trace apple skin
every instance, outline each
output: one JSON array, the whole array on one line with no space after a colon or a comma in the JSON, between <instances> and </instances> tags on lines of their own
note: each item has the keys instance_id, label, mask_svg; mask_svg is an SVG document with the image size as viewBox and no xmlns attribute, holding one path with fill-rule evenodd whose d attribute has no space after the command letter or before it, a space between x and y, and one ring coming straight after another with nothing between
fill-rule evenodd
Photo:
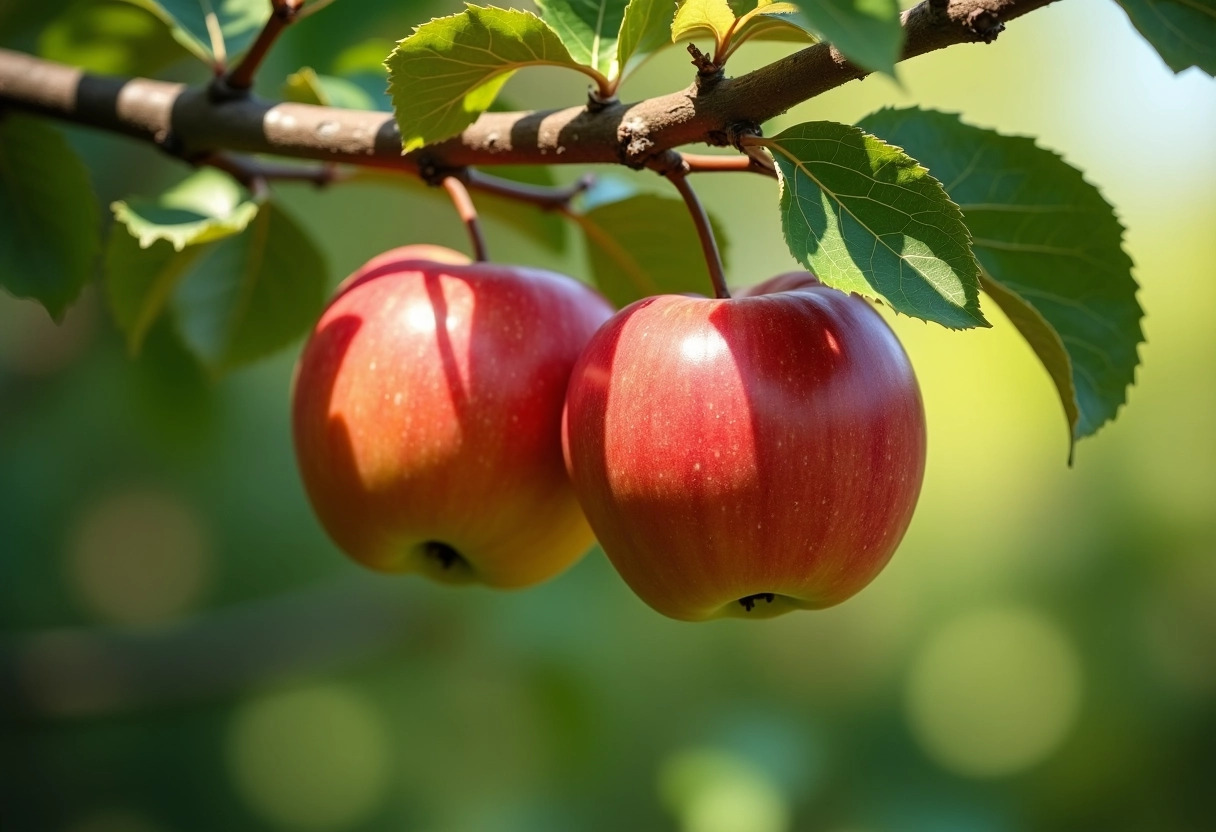
<instances>
[{"instance_id":1,"label":"apple skin","mask_svg":"<svg viewBox=\"0 0 1216 832\"><path fill-rule=\"evenodd\" d=\"M379 571L420 573L447 583L479 582L496 587L519 587L542 581L567 567L588 549L593 540L565 472L560 439L561 415L569 374L585 343L614 310L600 295L570 278L539 270L469 261L462 254L435 246L406 246L373 258L344 282L309 337L296 368L293 395L293 433L300 472L314 510L333 541L354 560Z\"/></svg>"},{"instance_id":2,"label":"apple skin","mask_svg":"<svg viewBox=\"0 0 1216 832\"><path fill-rule=\"evenodd\" d=\"M654 610L676 619L699 620L721 617L769 617L800 608L817 609L841 602L869 583L888 561L908 527L922 483L926 452L924 407L909 360L889 326L863 299L821 285L809 272L779 276L728 300L666 295L640 300L620 311L592 338L571 375L563 431L565 459L584 511L602 547L628 585Z\"/></svg>"}]
</instances>

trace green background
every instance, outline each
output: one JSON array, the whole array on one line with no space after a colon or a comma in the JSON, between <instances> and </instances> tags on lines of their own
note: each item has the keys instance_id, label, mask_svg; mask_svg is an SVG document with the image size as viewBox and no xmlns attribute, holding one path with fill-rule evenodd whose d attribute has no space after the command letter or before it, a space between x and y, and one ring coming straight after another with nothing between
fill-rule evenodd
<instances>
[{"instance_id":1,"label":"green background","mask_svg":"<svg viewBox=\"0 0 1216 832\"><path fill-rule=\"evenodd\" d=\"M1072 0L1016 20L993 47L960 46L900 65L899 82L874 77L812 100L767 126L768 135L810 118L852 122L885 104L959 111L969 123L1039 137L1099 186L1127 227L1148 340L1128 406L1067 464L1067 429L1050 379L992 302L983 305L993 329L955 333L903 317L892 321L922 380L931 437L925 488L910 532L889 567L866 591L837 608L760 622L676 623L649 611L620 581L599 551L544 586L507 594L368 575L330 546L307 507L291 455L287 400L295 349L211 384L162 328L151 332L147 356L130 361L95 288L57 329L35 305L0 294L0 827L8 831L369 830L684 830L688 832L1013 832L1017 830L1200 830L1216 828L1216 336L1210 320L1216 304L1216 83L1193 70L1174 77L1112 2ZM438 194L363 182L327 190L279 184L274 191L327 252L331 285L379 250L421 240L466 249L462 228ZM367 38L397 38L448 6L340 0L287 33L259 80L266 96L302 64L328 72L340 50ZM720 174L694 181L731 240L730 280L741 286L793 267L780 237L775 184L762 178ZM122 139L68 128L103 201L148 195L183 177L187 168ZM586 275L579 243L557 256L490 217L486 229L494 257ZM517 107L578 104L586 88L582 77L544 69L522 72L505 90ZM668 92L691 79L685 54L671 49L624 84L625 100ZM35 51L53 6L0 16L8 45ZM734 75L784 53L780 46L749 44L731 62ZM601 169L659 193L665 184L651 175ZM167 76L197 81L201 71L185 61L169 65Z\"/></svg>"}]
</instances>

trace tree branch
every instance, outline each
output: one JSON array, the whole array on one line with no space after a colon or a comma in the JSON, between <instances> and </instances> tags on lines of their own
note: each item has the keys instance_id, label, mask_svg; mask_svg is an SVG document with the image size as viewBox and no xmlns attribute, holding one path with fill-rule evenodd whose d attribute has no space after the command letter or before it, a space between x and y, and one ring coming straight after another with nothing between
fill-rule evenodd
<instances>
[{"instance_id":1,"label":"tree branch","mask_svg":"<svg viewBox=\"0 0 1216 832\"><path fill-rule=\"evenodd\" d=\"M186 159L224 150L285 156L415 171L421 166L446 169L488 164L570 164L619 163L640 169L669 149L692 143L728 146L740 134L808 99L869 74L846 60L832 45L822 42L742 76L724 80L701 92L695 84L683 91L630 104L611 104L592 112L583 106L547 111L484 114L459 136L401 156L399 135L392 117L383 113L264 101L251 96L228 101L206 89L150 80L101 77L9 50L0 50L0 107L10 106L151 141ZM906 37L903 60L959 43L991 42L1007 22L1054 0L926 0L902 15Z\"/></svg>"}]
</instances>

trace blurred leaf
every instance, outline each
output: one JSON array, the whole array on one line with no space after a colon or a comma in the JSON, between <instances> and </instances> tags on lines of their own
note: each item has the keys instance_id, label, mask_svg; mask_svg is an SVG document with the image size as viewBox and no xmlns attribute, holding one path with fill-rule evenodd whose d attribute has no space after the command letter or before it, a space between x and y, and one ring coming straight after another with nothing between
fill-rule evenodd
<instances>
[{"instance_id":1,"label":"blurred leaf","mask_svg":"<svg viewBox=\"0 0 1216 832\"><path fill-rule=\"evenodd\" d=\"M535 0L542 18L557 34L573 59L594 69L612 81L620 74L617 64L617 40L628 0Z\"/></svg>"},{"instance_id":2,"label":"blurred leaf","mask_svg":"<svg viewBox=\"0 0 1216 832\"><path fill-rule=\"evenodd\" d=\"M258 205L243 199L241 190L231 178L213 169L202 169L155 200L135 199L113 203L112 209L116 219L128 233L116 227L112 230L107 250L105 267L107 292L112 312L132 354L138 354L147 331L161 314L182 277L191 268L203 245L242 232L258 213Z\"/></svg>"},{"instance_id":3,"label":"blurred leaf","mask_svg":"<svg viewBox=\"0 0 1216 832\"><path fill-rule=\"evenodd\" d=\"M205 63L213 64L227 61L244 51L252 42L270 16L271 4L266 0L162 0L125 0L133 5L150 12L167 26L174 39Z\"/></svg>"},{"instance_id":4,"label":"blurred leaf","mask_svg":"<svg viewBox=\"0 0 1216 832\"><path fill-rule=\"evenodd\" d=\"M1137 30L1157 51L1169 67L1176 73L1196 65L1210 76L1216 76L1216 0L1118 0Z\"/></svg>"},{"instance_id":5,"label":"blurred leaf","mask_svg":"<svg viewBox=\"0 0 1216 832\"><path fill-rule=\"evenodd\" d=\"M305 333L322 311L328 277L323 254L294 220L273 203L265 203L245 232L207 247L185 273L171 303L184 342L214 374L263 357Z\"/></svg>"},{"instance_id":6,"label":"blurred leaf","mask_svg":"<svg viewBox=\"0 0 1216 832\"><path fill-rule=\"evenodd\" d=\"M960 205L970 229L985 288L1032 346L1054 381L1064 404L1072 441L1091 434L1116 415L1138 363L1137 347L1143 340L1131 260L1121 247L1123 229L1102 194L1056 154L1037 146L1031 138L1005 136L965 124L952 114L909 109L880 111L864 119L860 125L912 151L946 181L950 196Z\"/></svg>"},{"instance_id":7,"label":"blurred leaf","mask_svg":"<svg viewBox=\"0 0 1216 832\"><path fill-rule=\"evenodd\" d=\"M958 329L986 324L978 305L978 269L962 214L939 183L915 159L854 127L828 122L811 122L792 127L762 143L771 151L781 177L781 211L784 236L794 259L813 270L825 284L886 302L896 311Z\"/></svg>"},{"instance_id":8,"label":"blurred leaf","mask_svg":"<svg viewBox=\"0 0 1216 832\"><path fill-rule=\"evenodd\" d=\"M90 183L89 173L64 138L55 130L32 118L10 114L0 114L0 285L16 296L38 300L58 322L91 276L100 248L100 211Z\"/></svg>"},{"instance_id":9,"label":"blurred leaf","mask_svg":"<svg viewBox=\"0 0 1216 832\"><path fill-rule=\"evenodd\" d=\"M413 34L401 41L387 59L390 77L389 92L406 152L458 134L485 110L514 71L524 66L539 65L563 66L591 73L572 58L556 33L540 18L528 12L471 6L462 13L430 21L416 28Z\"/></svg>"},{"instance_id":10,"label":"blurred leaf","mask_svg":"<svg viewBox=\"0 0 1216 832\"><path fill-rule=\"evenodd\" d=\"M182 49L156 17L124 0L81 0L71 6L42 31L38 41L39 55L44 58L62 62L96 73L119 75L151 75L183 55Z\"/></svg>"},{"instance_id":11,"label":"blurred leaf","mask_svg":"<svg viewBox=\"0 0 1216 832\"><path fill-rule=\"evenodd\" d=\"M618 38L617 50L620 76L626 75L653 53L672 42L671 27L675 11L675 4L670 0L631 0L626 7Z\"/></svg>"},{"instance_id":12,"label":"blurred leaf","mask_svg":"<svg viewBox=\"0 0 1216 832\"><path fill-rule=\"evenodd\" d=\"M557 252L565 252L567 241L567 223L556 211L545 211L508 198L497 197L486 194L475 194L475 202L485 212L508 223L550 250ZM552 187L557 184L551 168L546 166L508 165L504 166L487 166L480 168L485 173L522 183Z\"/></svg>"},{"instance_id":13,"label":"blurred leaf","mask_svg":"<svg viewBox=\"0 0 1216 832\"><path fill-rule=\"evenodd\" d=\"M864 68L893 75L903 42L903 30L900 24L900 10L898 0L816 0L800 4L800 8L808 25L825 40L830 42L851 61Z\"/></svg>"},{"instance_id":14,"label":"blurred leaf","mask_svg":"<svg viewBox=\"0 0 1216 832\"><path fill-rule=\"evenodd\" d=\"M726 0L683 0L678 7L673 20L671 30L671 39L675 41L701 36L713 37L718 52L724 48L733 29L737 17Z\"/></svg>"},{"instance_id":15,"label":"blurred leaf","mask_svg":"<svg viewBox=\"0 0 1216 832\"><path fill-rule=\"evenodd\" d=\"M146 347L132 364L135 397L151 428L163 438L186 448L197 448L200 439L214 422L216 411L215 389L197 359L186 349L168 316L162 316L146 335Z\"/></svg>"},{"instance_id":16,"label":"blurred leaf","mask_svg":"<svg viewBox=\"0 0 1216 832\"><path fill-rule=\"evenodd\" d=\"M331 67L332 73L359 87L373 103L373 110L392 111L392 104L388 94L388 76L384 61L396 45L394 41L383 39L370 39L354 45L342 51L334 60Z\"/></svg>"},{"instance_id":17,"label":"blurred leaf","mask_svg":"<svg viewBox=\"0 0 1216 832\"><path fill-rule=\"evenodd\" d=\"M351 109L373 110L378 109L374 100L361 86L347 79L328 76L318 75L311 67L305 67L287 77L283 92L284 98L289 101L322 106L332 106Z\"/></svg>"},{"instance_id":18,"label":"blurred leaf","mask_svg":"<svg viewBox=\"0 0 1216 832\"><path fill-rule=\"evenodd\" d=\"M589 260L596 284L605 296L619 308L649 295L687 293L708 294L712 288L696 230L687 208L681 199L649 194L639 194L615 201L601 203L579 215L578 222L584 233ZM722 257L726 260L728 244L721 225L711 216L711 221Z\"/></svg>"}]
</instances>

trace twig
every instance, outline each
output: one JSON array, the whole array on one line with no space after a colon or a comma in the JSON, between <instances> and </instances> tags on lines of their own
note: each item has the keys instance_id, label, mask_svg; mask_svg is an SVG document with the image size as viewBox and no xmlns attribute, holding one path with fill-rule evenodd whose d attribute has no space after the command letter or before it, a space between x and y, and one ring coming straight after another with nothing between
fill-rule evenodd
<instances>
[{"instance_id":1,"label":"twig","mask_svg":"<svg viewBox=\"0 0 1216 832\"><path fill-rule=\"evenodd\" d=\"M680 166L672 165L663 173L677 189L689 210L696 228L706 262L715 297L721 299L729 299L730 297L720 253L716 241L707 213L687 180L689 171L682 159ZM680 156L672 151L673 156Z\"/></svg>"},{"instance_id":2,"label":"twig","mask_svg":"<svg viewBox=\"0 0 1216 832\"><path fill-rule=\"evenodd\" d=\"M237 65L220 82L221 95L225 92L246 93L252 86L257 71L272 47L284 30L297 19L303 0L271 0L272 12L256 39Z\"/></svg>"},{"instance_id":3,"label":"twig","mask_svg":"<svg viewBox=\"0 0 1216 832\"><path fill-rule=\"evenodd\" d=\"M485 242L477 212L467 189L460 176L455 174L444 175L441 183L449 195L469 234L475 262L485 262L488 258Z\"/></svg>"},{"instance_id":4,"label":"twig","mask_svg":"<svg viewBox=\"0 0 1216 832\"><path fill-rule=\"evenodd\" d=\"M333 164L304 165L272 162L228 153L217 152L192 160L195 164L213 167L230 175L245 187L250 187L255 180L270 181L296 181L310 183L318 187L323 187L341 179L342 175Z\"/></svg>"},{"instance_id":5,"label":"twig","mask_svg":"<svg viewBox=\"0 0 1216 832\"><path fill-rule=\"evenodd\" d=\"M571 185L562 187L554 187L529 184L494 176L471 168L466 174L465 183L469 188L486 193L536 205L543 210L554 210L567 206L575 197L589 189L595 182L595 177L588 173Z\"/></svg>"},{"instance_id":6,"label":"twig","mask_svg":"<svg viewBox=\"0 0 1216 832\"><path fill-rule=\"evenodd\" d=\"M759 159L745 155L740 156L726 155L691 154L686 153L681 155L689 173L710 172L745 172L756 173L772 177L776 176L775 170Z\"/></svg>"}]
</instances>

